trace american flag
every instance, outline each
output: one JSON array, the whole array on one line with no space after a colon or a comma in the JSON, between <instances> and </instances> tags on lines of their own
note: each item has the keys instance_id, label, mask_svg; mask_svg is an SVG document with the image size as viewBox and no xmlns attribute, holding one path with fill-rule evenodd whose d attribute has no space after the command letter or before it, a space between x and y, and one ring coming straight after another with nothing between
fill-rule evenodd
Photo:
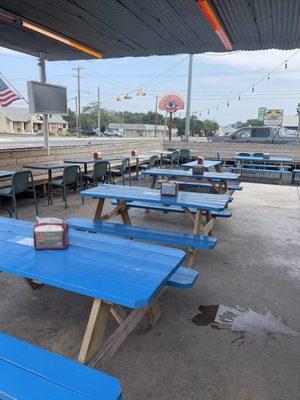
<instances>
[{"instance_id":1,"label":"american flag","mask_svg":"<svg viewBox=\"0 0 300 400\"><path fill-rule=\"evenodd\" d=\"M8 87L4 81L0 78L0 104L2 107L6 107L15 101L21 99L21 97Z\"/></svg>"}]
</instances>

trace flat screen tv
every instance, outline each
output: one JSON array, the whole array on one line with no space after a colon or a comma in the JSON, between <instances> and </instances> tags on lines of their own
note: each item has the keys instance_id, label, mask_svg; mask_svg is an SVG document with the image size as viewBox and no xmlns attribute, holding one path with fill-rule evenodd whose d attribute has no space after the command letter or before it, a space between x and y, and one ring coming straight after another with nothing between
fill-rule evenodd
<instances>
[{"instance_id":1,"label":"flat screen tv","mask_svg":"<svg viewBox=\"0 0 300 400\"><path fill-rule=\"evenodd\" d=\"M67 94L66 87L35 81L28 81L27 84L29 105L29 109L30 113L55 114L67 115Z\"/></svg>"}]
</instances>

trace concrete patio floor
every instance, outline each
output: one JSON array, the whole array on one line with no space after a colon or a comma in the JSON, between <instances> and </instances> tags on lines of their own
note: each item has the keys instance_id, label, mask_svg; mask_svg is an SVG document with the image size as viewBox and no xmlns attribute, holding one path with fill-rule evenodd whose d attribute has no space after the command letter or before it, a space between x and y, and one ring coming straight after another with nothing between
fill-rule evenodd
<instances>
[{"instance_id":1,"label":"concrete patio floor","mask_svg":"<svg viewBox=\"0 0 300 400\"><path fill-rule=\"evenodd\" d=\"M299 398L300 386L300 314L299 310L300 276L300 190L296 187L243 183L244 190L236 194L230 208L233 213L232 218L217 221L213 234L220 240L214 250L199 252L196 264L200 274L198 281L194 288L189 290L168 289L160 299L162 318L151 330L144 320L102 370L119 378L122 385L125 400L288 400ZM92 302L86 297L50 287L44 287L34 291L28 288L23 280L4 274L0 274L0 318L2 331L59 354L76 359ZM132 224L147 225L170 229L191 230L190 221L183 215L154 213L145 214L140 210L131 210ZM95 203L91 199L82 206L78 195L70 195L70 209L65 211L61 199L56 198L53 207L47 207L45 199L40 200L40 211L43 216L93 216ZM230 308L221 324L216 325L195 316L200 313L199 306L221 305L218 310ZM20 201L20 219L34 220L33 208L29 199ZM236 321L235 315L249 316L240 329L232 321ZM115 322L111 319L109 329L115 328Z\"/></svg>"}]
</instances>

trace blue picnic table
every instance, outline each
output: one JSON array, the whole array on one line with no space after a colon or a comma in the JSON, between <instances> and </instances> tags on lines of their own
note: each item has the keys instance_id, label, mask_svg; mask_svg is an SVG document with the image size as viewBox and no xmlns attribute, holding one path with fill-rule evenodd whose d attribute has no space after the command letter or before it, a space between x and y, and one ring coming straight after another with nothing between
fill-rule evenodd
<instances>
[{"instance_id":1,"label":"blue picnic table","mask_svg":"<svg viewBox=\"0 0 300 400\"><path fill-rule=\"evenodd\" d=\"M121 215L124 224L131 225L131 221L128 212L129 208L141 208L147 211L151 210L167 212L180 212L185 214L189 218L191 218L194 224L193 230L193 234L197 236L210 234L217 217L230 217L231 213L225 209L230 201L230 196L226 195L219 195L204 193L198 193L179 191L178 196L161 196L160 191L155 189L140 187L129 187L118 185L113 185L106 184L80 192L81 196L98 200L96 211L94 217L94 221L107 220L115 217ZM112 203L115 207L110 213L103 215L102 213L105 199L112 199ZM189 258L189 265L193 265L196 250L189 247L189 253L193 254Z\"/></svg>"},{"instance_id":2,"label":"blue picnic table","mask_svg":"<svg viewBox=\"0 0 300 400\"><path fill-rule=\"evenodd\" d=\"M221 172L220 167L220 166L222 162L221 160L204 160L204 167L207 171L213 168L218 172ZM187 168L191 168L196 165L198 165L198 161L196 160L197 161L193 161L186 163L182 164L182 167Z\"/></svg>"},{"instance_id":3,"label":"blue picnic table","mask_svg":"<svg viewBox=\"0 0 300 400\"><path fill-rule=\"evenodd\" d=\"M103 235L97 235L70 230L70 246L65 250L36 251L33 246L32 233L33 223L1 217L0 222L0 271L9 273L36 282L49 285L93 298L93 304L90 317L82 343L78 360L84 363L88 362L95 357L101 345L109 313L111 312L119 322L123 319L128 335L146 313L152 310L152 304L168 281L186 259L184 251ZM118 344L112 353L108 351L103 354L109 358L125 339L122 323L118 337L115 333L114 339ZM127 317L122 307L126 307L133 310Z\"/></svg>"},{"instance_id":4,"label":"blue picnic table","mask_svg":"<svg viewBox=\"0 0 300 400\"><path fill-rule=\"evenodd\" d=\"M237 165L235 167L231 167L232 171L248 172L249 173L253 172L258 173L270 173L274 174L279 175L279 184L281 184L283 175L291 173L285 169L285 165L292 162L292 158L284 157L271 157L267 158L263 157L257 157L253 155L249 156L234 155L233 160L237 161Z\"/></svg>"},{"instance_id":5,"label":"blue picnic table","mask_svg":"<svg viewBox=\"0 0 300 400\"><path fill-rule=\"evenodd\" d=\"M147 175L151 177L150 187L153 188L156 186L157 180L158 177L179 178L198 180L206 181L210 183L213 190L217 193L221 194L227 192L228 182L237 182L240 176L240 174L231 173L227 172L204 172L204 174L193 174L192 170L172 169L162 169L154 168L143 171L142 174Z\"/></svg>"}]
</instances>

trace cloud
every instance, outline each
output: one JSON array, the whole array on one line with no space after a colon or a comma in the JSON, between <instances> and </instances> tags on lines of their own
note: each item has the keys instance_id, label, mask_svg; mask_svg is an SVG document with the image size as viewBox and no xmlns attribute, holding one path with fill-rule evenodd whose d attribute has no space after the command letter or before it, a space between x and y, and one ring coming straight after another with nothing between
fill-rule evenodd
<instances>
[{"instance_id":1,"label":"cloud","mask_svg":"<svg viewBox=\"0 0 300 400\"><path fill-rule=\"evenodd\" d=\"M229 53L208 53L196 56L196 60L200 63L203 62L210 64L232 67L243 70L256 70L261 69L268 70L272 70L292 55L296 53L299 50L278 50L272 49L274 50L248 51L244 51ZM290 65L296 64L300 58L300 52L289 61Z\"/></svg>"}]
</instances>

